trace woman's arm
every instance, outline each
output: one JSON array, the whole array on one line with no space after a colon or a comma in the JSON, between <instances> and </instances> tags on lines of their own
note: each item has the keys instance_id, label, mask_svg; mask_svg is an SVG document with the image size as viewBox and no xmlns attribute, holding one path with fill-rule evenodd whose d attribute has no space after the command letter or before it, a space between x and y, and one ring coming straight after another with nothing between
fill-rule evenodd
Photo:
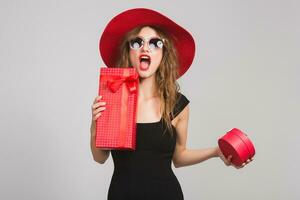
<instances>
[{"instance_id":1,"label":"woman's arm","mask_svg":"<svg viewBox=\"0 0 300 200\"><path fill-rule=\"evenodd\" d=\"M187 105L181 112L177 117L178 117L178 122L176 123L177 139L175 150L173 157L173 161L174 165L176 168L190 165L193 165L214 157L219 157L218 151L218 147L207 148L203 149L196 149L194 150L186 149L187 132L189 116L189 105Z\"/></svg>"},{"instance_id":2,"label":"woman's arm","mask_svg":"<svg viewBox=\"0 0 300 200\"><path fill-rule=\"evenodd\" d=\"M91 135L90 145L93 157L95 161L103 165L109 156L110 152L110 150L107 150L96 148L95 144L96 128L96 121L101 115L101 111L102 113L105 109L106 102L101 101L99 100L103 97L101 96L97 96L94 101L91 107L92 113L92 121L90 129Z\"/></svg>"},{"instance_id":3,"label":"woman's arm","mask_svg":"<svg viewBox=\"0 0 300 200\"><path fill-rule=\"evenodd\" d=\"M104 150L97 148L96 149L95 142L95 137L96 133L95 122L96 121L92 120L91 129L90 127L91 135L91 139L90 144L93 157L95 161L103 165L108 158L110 153L110 150Z\"/></svg>"},{"instance_id":4,"label":"woman's arm","mask_svg":"<svg viewBox=\"0 0 300 200\"><path fill-rule=\"evenodd\" d=\"M216 147L201 149L194 150L186 149L187 129L188 125L189 113L189 105L187 105L181 113L177 116L178 118L178 122L176 123L177 139L175 150L173 157L173 161L174 165L176 168L195 164L202 162L206 160L214 157L218 157L223 161L225 165L234 167L237 169L244 167L247 164L253 160L253 158L249 159L240 166L236 166L231 163L232 156L230 154L227 159L223 154L218 146Z\"/></svg>"},{"instance_id":5,"label":"woman's arm","mask_svg":"<svg viewBox=\"0 0 300 200\"><path fill-rule=\"evenodd\" d=\"M173 159L174 165L177 168L185 166L197 164L211 158L216 157L217 157L217 148L219 147L211 147L213 148L197 149L185 149L180 152L178 152L176 158ZM175 161L176 159L176 163Z\"/></svg>"}]
</instances>

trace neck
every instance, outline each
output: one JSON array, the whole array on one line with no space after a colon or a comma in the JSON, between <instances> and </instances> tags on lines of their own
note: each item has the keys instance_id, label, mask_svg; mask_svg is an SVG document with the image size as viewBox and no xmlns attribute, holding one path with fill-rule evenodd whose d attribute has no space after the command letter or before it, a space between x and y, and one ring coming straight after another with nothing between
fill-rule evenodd
<instances>
[{"instance_id":1,"label":"neck","mask_svg":"<svg viewBox=\"0 0 300 200\"><path fill-rule=\"evenodd\" d=\"M140 99L144 99L145 100L150 99L156 96L157 94L155 78L155 76L152 76L148 78L140 78L139 90L139 94L138 98Z\"/></svg>"}]
</instances>

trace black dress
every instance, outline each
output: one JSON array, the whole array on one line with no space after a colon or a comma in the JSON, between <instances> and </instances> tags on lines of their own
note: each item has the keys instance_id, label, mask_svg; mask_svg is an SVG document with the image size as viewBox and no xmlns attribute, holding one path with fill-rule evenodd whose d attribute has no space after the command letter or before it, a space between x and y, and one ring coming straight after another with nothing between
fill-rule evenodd
<instances>
[{"instance_id":1,"label":"black dress","mask_svg":"<svg viewBox=\"0 0 300 200\"><path fill-rule=\"evenodd\" d=\"M116 150L111 150L111 152L114 164L114 170L108 192L108 200L182 200L184 199L181 187L171 167L172 157L175 149L176 141L176 129L172 125L174 136L173 138L168 132L168 130L163 134L166 126L161 119L160 121L147 123L137 123L136 151ZM174 115L174 118L180 113L189 102L189 101L183 94L178 93L176 106L173 111Z\"/></svg>"}]
</instances>

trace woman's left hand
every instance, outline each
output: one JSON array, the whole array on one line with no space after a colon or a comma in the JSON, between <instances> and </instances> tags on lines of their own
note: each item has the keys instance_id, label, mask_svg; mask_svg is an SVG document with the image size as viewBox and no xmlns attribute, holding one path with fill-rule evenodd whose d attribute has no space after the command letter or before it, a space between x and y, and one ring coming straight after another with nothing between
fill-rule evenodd
<instances>
[{"instance_id":1,"label":"woman's left hand","mask_svg":"<svg viewBox=\"0 0 300 200\"><path fill-rule=\"evenodd\" d=\"M253 157L250 159L249 159L240 166L236 166L231 162L232 156L233 155L229 155L227 159L225 157L221 151L219 147L217 147L217 152L218 158L219 156L221 160L222 159L226 166L233 166L237 169L243 168L245 165L252 161L253 161Z\"/></svg>"}]
</instances>

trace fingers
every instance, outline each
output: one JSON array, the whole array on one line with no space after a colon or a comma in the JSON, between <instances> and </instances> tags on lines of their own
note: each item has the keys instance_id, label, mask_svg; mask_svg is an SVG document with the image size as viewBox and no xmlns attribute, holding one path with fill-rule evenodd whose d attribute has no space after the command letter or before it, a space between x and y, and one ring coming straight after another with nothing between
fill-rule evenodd
<instances>
[{"instance_id":1,"label":"fingers","mask_svg":"<svg viewBox=\"0 0 300 200\"><path fill-rule=\"evenodd\" d=\"M96 108L100 105L105 105L106 103L107 102L99 101L102 97L101 95L99 96L97 96L94 101L92 107L92 108Z\"/></svg>"},{"instance_id":2,"label":"fingers","mask_svg":"<svg viewBox=\"0 0 300 200\"><path fill-rule=\"evenodd\" d=\"M252 161L253 161L253 157L249 159L248 159L243 163L241 164L243 165L238 166L234 166L236 165L232 164L231 159L232 161L232 155L229 155L227 158L226 160L226 158L223 160L224 162L227 166L231 166L231 165L235 167L237 169L241 169L242 168L247 164Z\"/></svg>"},{"instance_id":3,"label":"fingers","mask_svg":"<svg viewBox=\"0 0 300 200\"><path fill-rule=\"evenodd\" d=\"M233 165L236 169L238 169L243 168L241 166L237 166Z\"/></svg>"},{"instance_id":4,"label":"fingers","mask_svg":"<svg viewBox=\"0 0 300 200\"><path fill-rule=\"evenodd\" d=\"M244 167L244 165L240 165L242 166L235 166L236 169L240 169Z\"/></svg>"},{"instance_id":5,"label":"fingers","mask_svg":"<svg viewBox=\"0 0 300 200\"><path fill-rule=\"evenodd\" d=\"M224 161L227 166L230 166L231 164L232 155L230 155L226 158L228 159Z\"/></svg>"},{"instance_id":6,"label":"fingers","mask_svg":"<svg viewBox=\"0 0 300 200\"><path fill-rule=\"evenodd\" d=\"M95 115L93 115L92 119L95 121L101 116L101 112Z\"/></svg>"},{"instance_id":7,"label":"fingers","mask_svg":"<svg viewBox=\"0 0 300 200\"><path fill-rule=\"evenodd\" d=\"M253 161L253 157L249 159L247 159L244 163L243 162L241 166L235 166L232 162L232 157L234 156L230 155L226 158L221 152L220 154L220 158L222 159L226 166L231 166L231 165L235 167L237 169L243 168L245 165L252 161Z\"/></svg>"},{"instance_id":8,"label":"fingers","mask_svg":"<svg viewBox=\"0 0 300 200\"><path fill-rule=\"evenodd\" d=\"M252 161L253 161L253 157L251 158L246 160L245 164L244 162L245 165Z\"/></svg>"},{"instance_id":9,"label":"fingers","mask_svg":"<svg viewBox=\"0 0 300 200\"><path fill-rule=\"evenodd\" d=\"M103 106L106 105L106 102L100 101L102 102L95 103L92 105L92 109L95 109L99 107L99 106Z\"/></svg>"},{"instance_id":10,"label":"fingers","mask_svg":"<svg viewBox=\"0 0 300 200\"><path fill-rule=\"evenodd\" d=\"M98 108L93 110L93 115L95 115L102 111L106 109L106 107L101 106L99 107Z\"/></svg>"},{"instance_id":11,"label":"fingers","mask_svg":"<svg viewBox=\"0 0 300 200\"><path fill-rule=\"evenodd\" d=\"M94 101L94 103L95 103L101 99L103 97L100 95L96 97Z\"/></svg>"},{"instance_id":12,"label":"fingers","mask_svg":"<svg viewBox=\"0 0 300 200\"><path fill-rule=\"evenodd\" d=\"M239 169L242 168L247 164L252 161L253 161L253 158L249 158L251 159L247 159L247 161L241 164L243 165L240 166L235 168Z\"/></svg>"},{"instance_id":13,"label":"fingers","mask_svg":"<svg viewBox=\"0 0 300 200\"><path fill-rule=\"evenodd\" d=\"M105 110L106 109L105 104L106 106L106 102L100 101L99 100L103 97L101 96L97 96L94 101L92 107L91 105L92 113L92 118L93 120L97 120L97 118L101 116L101 112Z\"/></svg>"}]
</instances>

